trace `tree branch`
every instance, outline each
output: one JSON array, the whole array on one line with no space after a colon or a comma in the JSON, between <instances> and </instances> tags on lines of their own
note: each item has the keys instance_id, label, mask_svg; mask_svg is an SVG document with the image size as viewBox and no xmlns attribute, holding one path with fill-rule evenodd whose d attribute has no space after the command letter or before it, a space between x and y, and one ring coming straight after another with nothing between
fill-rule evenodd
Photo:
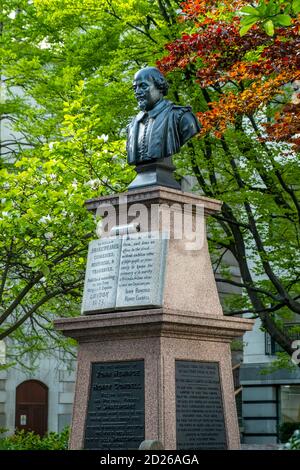
<instances>
[{"instance_id":1,"label":"tree branch","mask_svg":"<svg viewBox=\"0 0 300 470\"><path fill-rule=\"evenodd\" d=\"M5 266L2 276L0 291L0 303L2 300L3 294L6 282L7 277L9 270L10 265L10 261L12 253L13 242L12 240L7 254Z\"/></svg>"},{"instance_id":2,"label":"tree branch","mask_svg":"<svg viewBox=\"0 0 300 470\"><path fill-rule=\"evenodd\" d=\"M275 306L263 309L264 310L257 311L254 309L250 309L242 310L238 311L224 312L225 315L230 316L238 315L242 315L250 313L257 314L257 315L261 313L272 313L278 310L284 306L285 305L284 303L280 303Z\"/></svg>"},{"instance_id":3,"label":"tree branch","mask_svg":"<svg viewBox=\"0 0 300 470\"><path fill-rule=\"evenodd\" d=\"M230 280L230 279L219 278L215 278L216 282L225 283L238 287L239 287L252 290L252 291L260 293L265 295L271 298L276 301L278 301L278 297L270 292L264 289L256 287L252 284L238 283L240 282ZM261 309L257 309L256 312L265 310L265 308Z\"/></svg>"},{"instance_id":4,"label":"tree branch","mask_svg":"<svg viewBox=\"0 0 300 470\"><path fill-rule=\"evenodd\" d=\"M300 222L300 205L298 200L294 192L285 182L280 172L276 167L276 165L274 161L272 152L270 151L265 142L261 142L262 145L271 159L272 161L273 166L275 174L280 184L286 193L289 194L294 204L298 214L298 218ZM255 132L257 136L258 136L261 140L262 136L253 116L254 115L248 115L248 117Z\"/></svg>"},{"instance_id":5,"label":"tree branch","mask_svg":"<svg viewBox=\"0 0 300 470\"><path fill-rule=\"evenodd\" d=\"M223 258L228 251L229 251L227 247L222 253L217 262L216 265L213 270L213 271L215 275L221 263Z\"/></svg>"},{"instance_id":6,"label":"tree branch","mask_svg":"<svg viewBox=\"0 0 300 470\"><path fill-rule=\"evenodd\" d=\"M278 292L281 296L287 303L290 308L297 313L300 313L300 304L292 299L284 288L278 277L277 277L272 269L270 264L267 260L267 254L264 247L262 240L257 229L256 223L249 202L245 199L244 205L248 218L249 223L249 227L255 241L260 259L266 273L272 283ZM241 178L234 158L230 158L230 163L233 169L238 185L241 189L244 189L245 185ZM230 151L226 143L224 138L222 138L221 141L224 148L228 152Z\"/></svg>"},{"instance_id":7,"label":"tree branch","mask_svg":"<svg viewBox=\"0 0 300 470\"><path fill-rule=\"evenodd\" d=\"M142 34L146 36L149 39L156 44L158 44L158 43L149 33L127 21L126 20L126 24L130 27ZM123 19L114 12L110 10L106 10L106 14L107 13L120 21Z\"/></svg>"},{"instance_id":8,"label":"tree branch","mask_svg":"<svg viewBox=\"0 0 300 470\"><path fill-rule=\"evenodd\" d=\"M55 291L53 291L49 293L44 296L21 317L16 323L0 333L0 340L2 340L9 335L18 328L32 315L43 305L50 300L50 299L62 294L66 294L70 291L77 287L75 282L75 286L74 284L68 288L59 289Z\"/></svg>"}]
</instances>

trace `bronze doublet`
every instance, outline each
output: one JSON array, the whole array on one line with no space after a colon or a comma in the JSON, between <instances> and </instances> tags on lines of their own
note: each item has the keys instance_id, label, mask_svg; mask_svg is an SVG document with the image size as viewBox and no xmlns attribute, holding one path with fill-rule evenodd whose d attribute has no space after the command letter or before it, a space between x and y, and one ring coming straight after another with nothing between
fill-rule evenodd
<instances>
[{"instance_id":1,"label":"bronze doublet","mask_svg":"<svg viewBox=\"0 0 300 470\"><path fill-rule=\"evenodd\" d=\"M148 161L161 159L172 155L178 152L183 144L190 138L199 132L200 128L199 122L191 111L190 106L178 106L167 100L161 100L153 109L147 112L142 111L132 120L127 129L127 155L129 164L137 164Z\"/></svg>"}]
</instances>

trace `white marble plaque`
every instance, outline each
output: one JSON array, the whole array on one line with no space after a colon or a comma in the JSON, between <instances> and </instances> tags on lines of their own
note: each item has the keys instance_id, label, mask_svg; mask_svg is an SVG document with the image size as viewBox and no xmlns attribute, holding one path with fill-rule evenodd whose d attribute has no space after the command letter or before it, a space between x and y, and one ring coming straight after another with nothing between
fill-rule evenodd
<instances>
[{"instance_id":1,"label":"white marble plaque","mask_svg":"<svg viewBox=\"0 0 300 470\"><path fill-rule=\"evenodd\" d=\"M163 288L165 273L166 255L168 239L158 238L156 233L148 233L135 234L123 238L120 261L119 276L116 305L116 309L132 309L144 307L157 307L162 306L163 296Z\"/></svg>"},{"instance_id":2,"label":"white marble plaque","mask_svg":"<svg viewBox=\"0 0 300 470\"><path fill-rule=\"evenodd\" d=\"M89 248L84 288L84 292L82 306L82 313L91 313L99 311L106 311L115 309L120 255L122 241L118 238L104 238L90 241Z\"/></svg>"}]
</instances>

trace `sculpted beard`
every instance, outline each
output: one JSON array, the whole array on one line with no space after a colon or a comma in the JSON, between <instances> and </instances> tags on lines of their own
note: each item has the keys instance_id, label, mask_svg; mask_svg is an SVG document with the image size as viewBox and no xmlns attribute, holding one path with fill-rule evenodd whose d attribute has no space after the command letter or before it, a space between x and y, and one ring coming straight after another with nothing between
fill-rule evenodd
<instances>
[{"instance_id":1,"label":"sculpted beard","mask_svg":"<svg viewBox=\"0 0 300 470\"><path fill-rule=\"evenodd\" d=\"M137 99L139 108L144 111L146 109L147 105L147 99L144 97L138 97Z\"/></svg>"}]
</instances>

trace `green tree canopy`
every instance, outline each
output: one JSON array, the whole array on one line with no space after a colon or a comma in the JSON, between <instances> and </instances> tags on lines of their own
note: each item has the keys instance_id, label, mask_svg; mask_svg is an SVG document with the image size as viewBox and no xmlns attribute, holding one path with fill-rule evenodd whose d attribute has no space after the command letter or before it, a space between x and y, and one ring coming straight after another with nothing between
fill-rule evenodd
<instances>
[{"instance_id":1,"label":"green tree canopy","mask_svg":"<svg viewBox=\"0 0 300 470\"><path fill-rule=\"evenodd\" d=\"M300 79L299 66L299 2L269 1L261 0L255 8L243 0L212 2L201 0L189 0L184 3L182 13L185 20L185 31L181 37L166 45L168 53L159 63L163 71L183 76L188 81L197 82L203 99L197 113L202 126L201 137L193 146L187 160L191 173L197 177L197 187L208 196L216 197L224 201L221 217L216 216L211 228L212 246L232 253L238 261L241 274L241 283L234 282L226 270L217 278L221 282L240 286L246 295L229 299L228 308L231 314L251 313L260 317L263 326L289 355L293 352L292 341L295 334L299 334L299 326L286 327L299 321L300 308L299 261L299 226L300 216L299 157L298 132L293 120L299 111L299 101L287 110L287 105L294 97L293 83ZM284 125L285 132L279 132Z\"/></svg>"},{"instance_id":2,"label":"green tree canopy","mask_svg":"<svg viewBox=\"0 0 300 470\"><path fill-rule=\"evenodd\" d=\"M223 62L217 62L220 74L215 81L202 56L198 54L196 65L184 57L180 66L167 75L170 85L169 98L181 104L191 104L205 129L212 103L219 104L219 116L224 117L222 99L242 87L250 88L254 78L223 83L227 64L233 64L235 55L240 61L243 51L238 44L233 47L229 37L221 37L224 23L231 27L235 10L242 2L225 0L221 2L186 2L184 17L180 16L181 2L173 0L4 0L1 16L1 68L2 72L1 115L1 154L0 269L0 337L18 338L21 351L47 349L53 340L52 320L56 315L78 315L88 238L93 236L94 222L83 207L85 199L111 192L124 190L135 174L126 164L125 147L125 128L131 116L135 114L135 102L131 86L132 77L137 70L146 65L154 65L165 56L164 45L174 43L181 35L190 52L189 37L199 33L199 21L206 21L207 28L211 27L211 42L207 42L206 59L211 49L207 46L214 44L214 54L222 53ZM282 95L287 99L289 92L283 95L275 91L269 101L254 103L252 113L226 113L234 118L223 134L214 134L212 127L199 138L189 143L175 159L178 175L190 175L196 178L195 190L224 201L222 213L210 221L210 243L220 281L233 284L229 271L220 266L224 253L230 251L238 260L242 279L238 286L242 288L245 295L234 296L228 301L227 312L232 314L246 311L262 319L263 325L287 352L291 353L291 337L283 328L283 319L291 321L298 309L299 273L296 262L299 255L298 194L299 168L296 155L288 146L264 143L258 138L263 118L273 119L276 103L282 104ZM256 60L264 43L251 48L251 36L250 45L241 60L245 63ZM266 33L258 33L272 44L275 40Z\"/></svg>"},{"instance_id":3,"label":"green tree canopy","mask_svg":"<svg viewBox=\"0 0 300 470\"><path fill-rule=\"evenodd\" d=\"M177 2L161 1L85 1L68 0L58 1L4 0L1 14L1 153L0 180L1 196L0 223L0 339L11 338L14 342L14 349L9 349L12 360L22 361L22 353L54 350L58 346L67 347L68 343L52 329L52 322L55 316L79 315L88 242L94 235L95 223L84 207L84 200L97 196L124 190L135 174L127 165L125 151L125 128L136 107L131 84L133 74L142 66L155 63L162 53L164 42L176 37L179 27L175 19Z\"/></svg>"}]
</instances>

